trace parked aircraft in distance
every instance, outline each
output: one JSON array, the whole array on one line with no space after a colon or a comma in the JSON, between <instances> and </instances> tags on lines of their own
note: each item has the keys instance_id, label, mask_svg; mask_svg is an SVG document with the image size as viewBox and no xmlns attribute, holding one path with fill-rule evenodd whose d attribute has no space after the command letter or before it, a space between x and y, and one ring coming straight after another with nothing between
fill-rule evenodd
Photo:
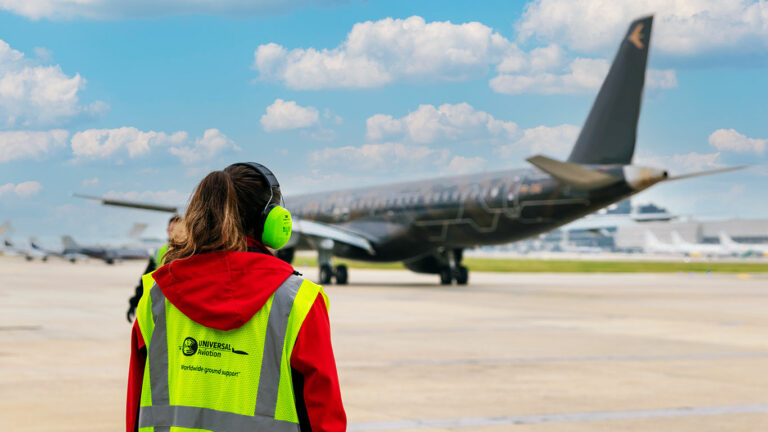
<instances>
[{"instance_id":1,"label":"parked aircraft in distance","mask_svg":"<svg viewBox=\"0 0 768 432\"><path fill-rule=\"evenodd\" d=\"M505 244L549 231L622 200L661 182L729 171L741 166L671 177L662 169L632 165L653 17L645 17L631 23L569 157L565 163L539 154L527 159L535 168L494 172L287 197L286 202L294 217L294 234L286 247L278 251L278 256L290 262L296 249L313 249L318 251L321 284L346 283L348 278L347 266L332 267L332 257L381 262L401 261L414 272L439 274L441 284L467 284L469 270L462 264L463 250L483 245ZM140 203L131 203L105 198L97 198L105 204L175 212L178 208Z\"/></svg>"},{"instance_id":2,"label":"parked aircraft in distance","mask_svg":"<svg viewBox=\"0 0 768 432\"><path fill-rule=\"evenodd\" d=\"M31 261L37 259L46 262L48 259L48 255L36 250L32 249L25 248L17 246L11 241L6 239L7 240L3 240L3 248L2 250L3 254L11 256L23 256L27 261Z\"/></svg>"},{"instance_id":3,"label":"parked aircraft in distance","mask_svg":"<svg viewBox=\"0 0 768 432\"><path fill-rule=\"evenodd\" d=\"M684 254L679 249L675 247L671 244L660 241L650 230L645 230L644 235L644 243L643 252L650 254Z\"/></svg>"},{"instance_id":4,"label":"parked aircraft in distance","mask_svg":"<svg viewBox=\"0 0 768 432\"><path fill-rule=\"evenodd\" d=\"M694 243L684 240L680 234L676 231L672 231L671 235L673 247L682 253L689 256L696 257L702 256L717 257L728 256L732 254L722 245L718 244Z\"/></svg>"},{"instance_id":5,"label":"parked aircraft in distance","mask_svg":"<svg viewBox=\"0 0 768 432\"><path fill-rule=\"evenodd\" d=\"M72 263L76 263L78 261L84 261L90 258L86 255L75 252L64 253L64 251L57 251L46 248L40 245L34 237L29 239L30 250L35 251L40 254L43 254L46 258L51 256L59 258L64 259Z\"/></svg>"},{"instance_id":6,"label":"parked aircraft in distance","mask_svg":"<svg viewBox=\"0 0 768 432\"><path fill-rule=\"evenodd\" d=\"M756 244L740 243L735 241L725 232L720 232L719 235L720 244L733 255L755 255L768 257L768 244Z\"/></svg>"},{"instance_id":7,"label":"parked aircraft in distance","mask_svg":"<svg viewBox=\"0 0 768 432\"><path fill-rule=\"evenodd\" d=\"M118 261L134 259L148 259L151 253L145 248L130 248L114 247L92 246L81 246L70 236L62 236L63 250L59 253L63 256L70 256L79 255L102 260L108 264L113 264Z\"/></svg>"}]
</instances>

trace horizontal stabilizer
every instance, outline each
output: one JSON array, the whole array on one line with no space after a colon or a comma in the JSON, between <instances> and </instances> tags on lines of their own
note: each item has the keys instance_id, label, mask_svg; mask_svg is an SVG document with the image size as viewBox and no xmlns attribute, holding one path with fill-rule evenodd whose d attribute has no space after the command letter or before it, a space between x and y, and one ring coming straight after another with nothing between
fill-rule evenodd
<instances>
[{"instance_id":1,"label":"horizontal stabilizer","mask_svg":"<svg viewBox=\"0 0 768 432\"><path fill-rule=\"evenodd\" d=\"M369 241L365 238L357 234L338 228L338 227L303 219L293 218L293 232L303 235L320 239L329 239L344 244L350 245L367 251L370 255L374 255L375 251Z\"/></svg>"},{"instance_id":2,"label":"horizontal stabilizer","mask_svg":"<svg viewBox=\"0 0 768 432\"><path fill-rule=\"evenodd\" d=\"M75 197L99 201L104 205L123 207L157 211L178 214L178 207L174 206L169 206L149 203L128 201L124 200L113 199L105 197L92 196L79 194L74 194Z\"/></svg>"},{"instance_id":3,"label":"horizontal stabilizer","mask_svg":"<svg viewBox=\"0 0 768 432\"><path fill-rule=\"evenodd\" d=\"M552 159L545 156L538 155L526 159L533 165L575 189L590 190L598 189L618 182L622 179L600 171L590 169L575 163L563 162Z\"/></svg>"}]
</instances>

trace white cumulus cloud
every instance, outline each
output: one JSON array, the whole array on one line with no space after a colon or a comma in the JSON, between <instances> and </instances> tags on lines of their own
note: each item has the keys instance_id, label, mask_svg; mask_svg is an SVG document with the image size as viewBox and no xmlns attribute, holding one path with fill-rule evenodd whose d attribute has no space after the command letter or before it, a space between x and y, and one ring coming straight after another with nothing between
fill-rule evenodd
<instances>
[{"instance_id":1,"label":"white cumulus cloud","mask_svg":"<svg viewBox=\"0 0 768 432\"><path fill-rule=\"evenodd\" d=\"M506 158L517 157L524 157L529 155L542 154L562 159L567 157L577 138L580 131L580 127L573 125L566 124L552 127L541 126L525 129L514 139L508 143L496 148L497 153L501 156Z\"/></svg>"},{"instance_id":2,"label":"white cumulus cloud","mask_svg":"<svg viewBox=\"0 0 768 432\"><path fill-rule=\"evenodd\" d=\"M42 186L39 182L35 181L27 181L18 184L8 183L4 185L0 185L0 197L5 195L14 194L19 197L30 197L38 194L41 189L42 191Z\"/></svg>"},{"instance_id":3,"label":"white cumulus cloud","mask_svg":"<svg viewBox=\"0 0 768 432\"><path fill-rule=\"evenodd\" d=\"M580 51L604 53L614 47L633 19L649 14L655 14L653 43L655 49L668 54L688 56L714 51L743 51L764 50L768 45L768 4L763 0L640 0L636 1L592 0L588 2L567 0L536 0L528 3L522 17L516 26L521 40L534 38L540 41L555 42Z\"/></svg>"},{"instance_id":4,"label":"white cumulus cloud","mask_svg":"<svg viewBox=\"0 0 768 432\"><path fill-rule=\"evenodd\" d=\"M481 157L474 157L454 156L450 161L444 171L450 174L464 174L477 172L482 170L487 165L487 161Z\"/></svg>"},{"instance_id":5,"label":"white cumulus cloud","mask_svg":"<svg viewBox=\"0 0 768 432\"><path fill-rule=\"evenodd\" d=\"M420 143L430 143L440 140L471 140L488 139L498 137L504 138L514 136L517 132L517 126L514 122L495 119L492 115L483 111L477 110L467 103L445 104L436 107L432 105L420 105L418 109L401 118L395 118L391 115L377 114L368 118L366 122L367 130L366 136L372 140L405 138L410 141Z\"/></svg>"},{"instance_id":6,"label":"white cumulus cloud","mask_svg":"<svg viewBox=\"0 0 768 432\"><path fill-rule=\"evenodd\" d=\"M382 143L380 144L366 144L358 147L352 146L333 148L327 148L309 153L311 165L321 165L326 168L343 168L348 170L365 171L391 172L417 166L423 167L425 163L434 166L445 165L451 153L445 149L434 149L426 146L408 145L401 143Z\"/></svg>"},{"instance_id":7,"label":"white cumulus cloud","mask_svg":"<svg viewBox=\"0 0 768 432\"><path fill-rule=\"evenodd\" d=\"M298 48L289 50L275 43L262 45L255 49L253 66L263 79L283 81L287 87L295 89L351 88L378 87L399 79L412 80L433 80L454 81L485 75L491 66L497 63L516 47L513 43L479 22L456 24L449 22L427 22L418 15L405 19L386 18L378 21L369 21L355 24L343 43L332 49Z\"/></svg>"},{"instance_id":8,"label":"white cumulus cloud","mask_svg":"<svg viewBox=\"0 0 768 432\"><path fill-rule=\"evenodd\" d=\"M71 76L64 73L59 65L48 66L35 64L32 60L25 58L24 54L11 48L5 41L0 40L0 128L16 127L45 126L62 123L82 114L99 114L108 109L108 105L99 101L87 106L80 103L79 94L85 87L85 79L78 74Z\"/></svg>"},{"instance_id":9,"label":"white cumulus cloud","mask_svg":"<svg viewBox=\"0 0 768 432\"><path fill-rule=\"evenodd\" d=\"M488 82L491 88L498 93L509 94L534 93L549 94L572 94L593 91L599 89L610 68L610 63L604 59L576 58L563 67L553 61L545 62L535 66L530 66L526 63L520 64L517 69L518 73L502 73ZM677 78L674 70L668 70L648 69L646 76L646 84L647 88L667 89L677 87ZM511 70L510 66L505 68L500 67L499 71Z\"/></svg>"},{"instance_id":10,"label":"white cumulus cloud","mask_svg":"<svg viewBox=\"0 0 768 432\"><path fill-rule=\"evenodd\" d=\"M141 131L134 127L122 127L114 129L92 129L78 132L72 137L71 144L73 153L77 158L100 159L108 158L119 151L126 150L131 158L141 156L149 153L152 147L173 144L179 144L185 142L188 138L188 133L181 131L169 135L163 132L147 131Z\"/></svg>"},{"instance_id":11,"label":"white cumulus cloud","mask_svg":"<svg viewBox=\"0 0 768 432\"><path fill-rule=\"evenodd\" d=\"M264 130L268 132L282 131L287 130L305 128L317 125L319 121L319 113L317 109L313 107L303 107L299 105L294 101L285 101L278 98L266 109L266 114L262 115L260 121Z\"/></svg>"},{"instance_id":12,"label":"white cumulus cloud","mask_svg":"<svg viewBox=\"0 0 768 432\"><path fill-rule=\"evenodd\" d=\"M238 151L241 149L235 145L234 142L219 130L214 128L206 130L201 138L197 138L194 143L182 146L173 146L168 151L179 158L183 164L191 164L207 160L227 150L233 150Z\"/></svg>"},{"instance_id":13,"label":"white cumulus cloud","mask_svg":"<svg viewBox=\"0 0 768 432\"><path fill-rule=\"evenodd\" d=\"M0 8L33 19L69 19L78 18L101 19L112 19L128 17L143 17L200 14L210 14L232 16L254 16L285 12L299 7L331 5L344 2L341 0L195 0L28 0L0 0Z\"/></svg>"},{"instance_id":14,"label":"white cumulus cloud","mask_svg":"<svg viewBox=\"0 0 768 432\"><path fill-rule=\"evenodd\" d=\"M718 129L709 136L709 144L718 150L723 151L730 151L740 153L752 153L760 155L764 153L768 144L768 139L762 139L750 138L740 133L733 129Z\"/></svg>"},{"instance_id":15,"label":"white cumulus cloud","mask_svg":"<svg viewBox=\"0 0 768 432\"><path fill-rule=\"evenodd\" d=\"M89 179L84 179L81 183L83 187L92 187L96 186L100 183L100 179L98 178L91 178Z\"/></svg>"},{"instance_id":16,"label":"white cumulus cloud","mask_svg":"<svg viewBox=\"0 0 768 432\"><path fill-rule=\"evenodd\" d=\"M0 131L0 162L6 162L24 159L39 159L58 148L64 147L69 134L66 130L53 130L49 131Z\"/></svg>"}]
</instances>

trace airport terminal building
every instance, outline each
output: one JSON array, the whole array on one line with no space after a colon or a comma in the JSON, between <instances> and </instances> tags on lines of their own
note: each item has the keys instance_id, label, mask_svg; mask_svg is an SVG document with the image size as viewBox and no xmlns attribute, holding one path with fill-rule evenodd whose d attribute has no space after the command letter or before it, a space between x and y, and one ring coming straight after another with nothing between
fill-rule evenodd
<instances>
[{"instance_id":1,"label":"airport terminal building","mask_svg":"<svg viewBox=\"0 0 768 432\"><path fill-rule=\"evenodd\" d=\"M727 234L733 241L744 244L768 244L768 219L745 219L699 220L688 218L682 219L662 208L652 204L641 205L633 207L628 199L610 207L593 216L590 216L533 239L511 244L508 248L522 253L538 251L567 252L643 252L646 245L646 233L650 232L661 242L672 243L673 232L677 232L683 240L691 243L718 244L721 232Z\"/></svg>"}]
</instances>

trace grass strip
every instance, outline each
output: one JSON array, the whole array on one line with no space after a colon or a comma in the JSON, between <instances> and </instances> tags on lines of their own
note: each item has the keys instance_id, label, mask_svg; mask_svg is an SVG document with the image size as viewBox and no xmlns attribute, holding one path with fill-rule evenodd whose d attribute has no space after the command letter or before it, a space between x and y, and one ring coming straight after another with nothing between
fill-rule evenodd
<instances>
[{"instance_id":1,"label":"grass strip","mask_svg":"<svg viewBox=\"0 0 768 432\"><path fill-rule=\"evenodd\" d=\"M510 259L496 258L464 258L464 264L472 271L482 272L571 273L668 273L689 272L704 273L708 272L719 273L768 273L768 262L762 263L686 261L665 261L661 262L647 261L606 261L560 260ZM374 263L337 259L334 264L345 264L350 268L399 270L406 269L401 262L389 263ZM317 267L317 261L315 257L298 256L294 261L295 266Z\"/></svg>"}]
</instances>

